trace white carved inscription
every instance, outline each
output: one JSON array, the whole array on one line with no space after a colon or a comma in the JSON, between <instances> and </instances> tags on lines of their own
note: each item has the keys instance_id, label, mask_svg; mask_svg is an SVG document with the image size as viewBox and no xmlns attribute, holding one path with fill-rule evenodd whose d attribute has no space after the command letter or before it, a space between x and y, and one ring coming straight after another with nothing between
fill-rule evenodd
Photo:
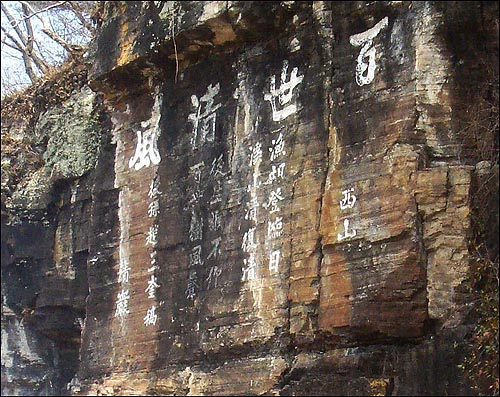
<instances>
[{"instance_id":1,"label":"white carved inscription","mask_svg":"<svg viewBox=\"0 0 500 397\"><path fill-rule=\"evenodd\" d=\"M129 161L129 167L138 170L144 167L148 167L153 164L156 165L160 163L161 159L157 146L157 142L160 134L160 127L159 123L161 115L160 111L161 109L162 98L159 94L155 100L153 108L152 115L150 120L141 122L141 126L145 131L137 131L137 144L134 155Z\"/></svg>"},{"instance_id":2,"label":"white carved inscription","mask_svg":"<svg viewBox=\"0 0 500 397\"><path fill-rule=\"evenodd\" d=\"M120 293L119 293L117 297L116 308L115 317L121 318L122 319L128 315L129 314L128 305L130 297L129 292L130 291L126 290L122 289Z\"/></svg>"},{"instance_id":3,"label":"white carved inscription","mask_svg":"<svg viewBox=\"0 0 500 397\"><path fill-rule=\"evenodd\" d=\"M148 206L148 217L153 218L153 223L159 214L160 207L159 206L159 196L161 193L159 189L159 182L157 178L155 178L151 181L148 193L148 197L152 200ZM149 254L151 266L146 270L149 272L154 272L158 267L156 264L156 260L157 252L155 247L158 242L158 224L152 224L146 237L146 246L151 245L153 250ZM156 300L156 291L160 286L157 277L153 274L152 274L144 291L148 294L148 299ZM146 315L143 320L144 326L152 326L156 325L158 316L156 313L156 306L153 304L148 310Z\"/></svg>"},{"instance_id":4,"label":"white carved inscription","mask_svg":"<svg viewBox=\"0 0 500 397\"><path fill-rule=\"evenodd\" d=\"M192 107L194 111L188 115L188 121L193 124L191 142L192 149L197 149L207 142L213 142L215 138L216 122L216 112L221 106L221 104L214 104L215 100L215 96L220 92L220 85L218 82L214 87L211 83L207 88L207 92L199 99L196 95L192 95L191 98Z\"/></svg>"},{"instance_id":5,"label":"white carved inscription","mask_svg":"<svg viewBox=\"0 0 500 397\"><path fill-rule=\"evenodd\" d=\"M340 206L341 210L343 210L347 208L353 208L354 205L356 201L356 196L350 193L354 192L354 188L350 188L342 191L343 197L340 202Z\"/></svg>"},{"instance_id":6,"label":"white carved inscription","mask_svg":"<svg viewBox=\"0 0 500 397\"><path fill-rule=\"evenodd\" d=\"M374 80L376 65L376 51L373 45L373 41L380 32L382 30L388 26L388 17L385 17L376 24L376 25L364 32L350 36L350 44L356 47L362 47L357 59L355 74L356 81L359 86L369 84Z\"/></svg>"},{"instance_id":7,"label":"white carved inscription","mask_svg":"<svg viewBox=\"0 0 500 397\"><path fill-rule=\"evenodd\" d=\"M275 135L266 151L262 149L262 144L257 142L250 146L249 166L253 167L252 180L247 189L250 194L250 198L246 205L244 220L251 221L251 225L244 234L241 247L243 252L247 253L248 257L244 259L242 281L248 281L256 278L258 269L257 254L258 244L257 237L258 218L260 206L265 210L264 214L267 222L267 230L265 230L265 246L272 248L265 253L268 254L268 270L271 275L278 273L282 255L279 239L283 236L284 226L283 217L281 213L281 202L285 200L285 194L281 184L285 177L286 163L284 159L287 154L285 134L282 127L272 132L279 134ZM303 80L296 67L289 73L289 66L288 61L284 60L281 73L279 87L277 87L276 76L271 76L269 93L264 94L264 99L270 102L273 122L281 122L297 111L297 106L292 100L294 96L294 90ZM264 153L269 153L269 160L271 169L263 181L259 181L260 173L259 167L263 159ZM258 190L265 185L267 193L261 205L258 201Z\"/></svg>"},{"instance_id":8,"label":"white carved inscription","mask_svg":"<svg viewBox=\"0 0 500 397\"><path fill-rule=\"evenodd\" d=\"M144 325L148 326L156 324L158 317L156 313L155 314L156 308L153 304L153 306L149 308L145 317L144 318Z\"/></svg>"},{"instance_id":9,"label":"white carved inscription","mask_svg":"<svg viewBox=\"0 0 500 397\"><path fill-rule=\"evenodd\" d=\"M357 201L357 197L353 194L355 189L351 187L342 191L343 198L339 202L341 211L345 211L347 209L352 209ZM348 239L354 238L357 234L356 230L350 226L350 220L347 218L343 220L343 233L338 233L337 237L339 242Z\"/></svg>"},{"instance_id":10,"label":"white carved inscription","mask_svg":"<svg viewBox=\"0 0 500 397\"><path fill-rule=\"evenodd\" d=\"M270 92L264 95L265 100L270 102L272 111L272 115L273 121L281 121L285 119L296 112L297 108L295 103L290 103L293 96L293 90L303 81L303 76L299 76L297 67L293 68L289 78L288 75L288 61L285 60L283 64L280 83L280 87L276 88L276 77L273 75L270 80Z\"/></svg>"}]
</instances>

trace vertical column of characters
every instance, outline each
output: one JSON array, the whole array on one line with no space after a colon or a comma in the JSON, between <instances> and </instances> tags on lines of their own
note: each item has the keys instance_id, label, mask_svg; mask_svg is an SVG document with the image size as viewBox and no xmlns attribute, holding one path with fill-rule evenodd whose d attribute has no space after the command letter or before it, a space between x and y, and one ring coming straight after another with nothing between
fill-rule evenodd
<instances>
[{"instance_id":1,"label":"vertical column of characters","mask_svg":"<svg viewBox=\"0 0 500 397\"><path fill-rule=\"evenodd\" d=\"M159 213L159 196L161 193L158 186L159 184L157 178L154 178L151 182L147 197L151 200L148 205L148 217L152 219L153 223L148 232L146 239L146 246L150 248L149 254L150 260L150 266L147 270L148 273L152 273L145 291L148 295L148 299L157 300L156 291L160 286L156 275L154 274L158 267L156 263L156 258L157 252L155 248L158 241L158 225L156 221ZM144 320L144 325L147 326L156 325L158 317L156 313L156 307L154 303L149 307Z\"/></svg>"},{"instance_id":2,"label":"vertical column of characters","mask_svg":"<svg viewBox=\"0 0 500 397\"><path fill-rule=\"evenodd\" d=\"M202 178L205 167L205 161L200 161L189 168L189 179L194 188L188 203L188 209L191 213L189 233L190 248L188 281L185 292L187 299L194 300L200 288L198 273L204 265L202 250L203 230L203 220L200 202L203 196L201 185ZM192 125L192 134L190 140L190 145L193 152L199 158L199 151L207 144L213 143L215 139L217 110L223 105L216 103L215 98L220 90L220 83L215 85L209 84L204 95L199 98L195 95L191 96L192 113L188 114L188 120ZM216 227L220 229L220 211L210 212L209 227ZM215 239L212 243L217 247L207 255L211 258L220 252L219 246L220 240ZM217 164L212 164L211 175L217 172ZM221 196L222 185L218 186L215 182L214 189L220 187L219 196ZM217 201L217 193L213 193L212 201ZM213 272L218 273L219 269L214 269Z\"/></svg>"},{"instance_id":3,"label":"vertical column of characters","mask_svg":"<svg viewBox=\"0 0 500 397\"><path fill-rule=\"evenodd\" d=\"M156 96L150 119L146 121L141 122L141 130L136 131L137 140L136 147L134 154L129 160L129 170L136 171L160 164L161 157L157 147L157 142L161 132L160 125L162 97L160 94ZM125 243L120 237L120 258L118 274L118 280L121 286L121 289L117 297L116 304L115 317L119 318L123 325L126 318L130 312L129 307L130 294L129 289L129 285L132 267L130 266L128 256L123 252ZM157 225L153 224L148 231L146 239L146 247L149 243L154 245L157 241ZM121 208L128 203L122 203L119 204ZM127 225L121 225L122 229Z\"/></svg>"},{"instance_id":4,"label":"vertical column of characters","mask_svg":"<svg viewBox=\"0 0 500 397\"><path fill-rule=\"evenodd\" d=\"M356 197L353 193L355 189L351 187L342 191L343 197L340 201L340 207L341 213L347 209L352 209L357 201ZM353 238L358 234L354 228L350 228L350 219L348 218L343 219L344 234L338 233L338 241L340 242L344 240Z\"/></svg>"},{"instance_id":5,"label":"vertical column of characters","mask_svg":"<svg viewBox=\"0 0 500 397\"><path fill-rule=\"evenodd\" d=\"M189 268L187 287L185 291L187 299L192 300L196 299L196 294L199 289L198 271L203 265L202 249L203 227L203 220L199 203L203 195L201 188L202 175L205 164L203 161L190 167L189 172L189 180L194 189L188 202L189 208L191 215L190 219L189 236L190 249L188 269Z\"/></svg>"},{"instance_id":6,"label":"vertical column of characters","mask_svg":"<svg viewBox=\"0 0 500 397\"><path fill-rule=\"evenodd\" d=\"M269 252L268 270L270 274L275 274L279 272L279 267L281 259L281 248L282 244L280 241L283 231L283 216L281 212L280 204L285 198L284 190L281 184L285 176L286 163L284 160L286 155L285 144L285 136L282 128L277 130L280 134L271 140L271 145L268 149L270 157L270 162L271 170L264 184L270 186L269 194L266 202L262 205L268 212L266 237L268 244L271 248ZM274 122L280 122L296 112L297 108L296 103L291 103L293 96L293 90L303 81L303 76L299 76L297 67L293 68L289 76L288 71L288 61L285 60L283 64L280 81L280 86L276 88L276 77L273 75L270 80L270 92L264 95L264 100L271 102L272 118Z\"/></svg>"},{"instance_id":7,"label":"vertical column of characters","mask_svg":"<svg viewBox=\"0 0 500 397\"><path fill-rule=\"evenodd\" d=\"M256 278L257 262L257 229L258 209L259 205L258 200L258 192L261 184L259 180L260 176L260 165L262 161L262 144L257 141L254 145L250 146L249 165L252 170L252 178L251 182L247 187L247 191L250 195L250 200L246 203L245 220L250 221L250 226L244 233L241 247L242 251L249 256L243 259L244 263L243 272L241 280L246 281L252 280Z\"/></svg>"},{"instance_id":8,"label":"vertical column of characters","mask_svg":"<svg viewBox=\"0 0 500 397\"><path fill-rule=\"evenodd\" d=\"M223 178L227 175L223 170L223 153L212 161L209 175L212 180L213 192L209 202L210 209L208 221L208 231L212 234L212 238L210 241L211 246L210 251L206 258L207 262L212 262L206 280L208 290L212 288L217 288L219 278L222 274L223 268L222 264L218 264L218 259L221 254L221 245L222 239L221 232L222 228L221 217L221 206L222 200Z\"/></svg>"}]
</instances>

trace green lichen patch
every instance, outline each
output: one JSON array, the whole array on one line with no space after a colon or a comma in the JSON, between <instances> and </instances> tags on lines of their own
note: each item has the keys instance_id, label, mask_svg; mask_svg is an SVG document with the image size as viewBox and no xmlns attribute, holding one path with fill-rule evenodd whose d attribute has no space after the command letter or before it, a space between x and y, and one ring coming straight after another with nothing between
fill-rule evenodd
<instances>
[{"instance_id":1,"label":"green lichen patch","mask_svg":"<svg viewBox=\"0 0 500 397\"><path fill-rule=\"evenodd\" d=\"M95 94L86 86L82 91L72 97L61 106L51 109L41 117L37 127L39 134L48 136L47 149L44 154L45 167L52 168L51 177L52 181L64 178L74 178L80 176L94 168L99 147L100 127L98 116L94 108Z\"/></svg>"}]
</instances>

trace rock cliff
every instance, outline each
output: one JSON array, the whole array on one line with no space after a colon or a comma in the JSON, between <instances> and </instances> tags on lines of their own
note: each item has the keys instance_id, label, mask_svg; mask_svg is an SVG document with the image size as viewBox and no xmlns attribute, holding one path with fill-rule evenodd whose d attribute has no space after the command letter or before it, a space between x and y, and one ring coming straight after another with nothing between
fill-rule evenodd
<instances>
[{"instance_id":1,"label":"rock cliff","mask_svg":"<svg viewBox=\"0 0 500 397\"><path fill-rule=\"evenodd\" d=\"M472 391L458 366L466 353L470 299L466 286L470 267L471 193L477 176L475 159L460 134L462 110L475 98L475 87L486 79L479 58L498 51L498 3L463 2L154 2L106 2L102 10L103 21L84 68L69 71L74 89L59 101L27 111L2 115L2 136L27 145L27 151L2 153L2 394L10 394L143 395L147 394L204 395L470 395ZM26 110L28 104L8 104Z\"/></svg>"}]
</instances>

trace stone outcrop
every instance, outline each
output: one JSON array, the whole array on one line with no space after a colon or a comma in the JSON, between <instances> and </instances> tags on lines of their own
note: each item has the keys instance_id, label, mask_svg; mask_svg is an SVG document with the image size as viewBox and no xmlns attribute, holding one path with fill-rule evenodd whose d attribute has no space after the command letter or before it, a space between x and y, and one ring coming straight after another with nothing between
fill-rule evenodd
<instances>
[{"instance_id":1,"label":"stone outcrop","mask_svg":"<svg viewBox=\"0 0 500 397\"><path fill-rule=\"evenodd\" d=\"M457 78L459 68L474 68L474 59L453 40L481 41L480 51L495 50L495 26L483 18L497 11L498 3L370 2L107 2L103 22L88 59L91 63L87 84L61 104L41 113L32 130L22 123L9 123L8 129L34 135L43 145L42 165L11 188L2 189L2 393L58 394L68 387L72 394L137 395L141 394L240 395L470 395L471 391L458 367L466 347L468 297L464 287L469 270L470 196L475 164L472 156L465 155L456 122L457 112L470 97ZM467 26L467 36L454 33Z\"/></svg>"}]
</instances>

